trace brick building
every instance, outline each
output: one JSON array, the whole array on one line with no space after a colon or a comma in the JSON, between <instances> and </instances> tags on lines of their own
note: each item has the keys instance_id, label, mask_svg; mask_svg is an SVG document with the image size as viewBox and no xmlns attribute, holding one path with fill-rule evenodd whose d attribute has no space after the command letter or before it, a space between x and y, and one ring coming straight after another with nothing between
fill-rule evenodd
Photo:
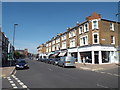
<instances>
[{"instance_id":1,"label":"brick building","mask_svg":"<svg viewBox=\"0 0 120 90\"><path fill-rule=\"evenodd\" d=\"M90 16L86 17L86 19L85 21L81 23L77 23L75 27L71 28L67 28L66 32L58 34L57 36L52 38L52 39L47 42L46 43L46 53L56 52L57 51L61 52L60 54L64 53L64 55L61 56L64 56L67 52L67 55L71 55L76 58L79 63L82 63L84 58L86 59L86 63L97 64L115 63L119 63L119 55L118 48L120 44L120 43L118 43L120 37L118 38L119 33L120 35L120 30L118 30L118 26L120 26L120 22L119 24L118 22L104 19L101 18L101 15L95 12Z\"/></svg>"}]
</instances>

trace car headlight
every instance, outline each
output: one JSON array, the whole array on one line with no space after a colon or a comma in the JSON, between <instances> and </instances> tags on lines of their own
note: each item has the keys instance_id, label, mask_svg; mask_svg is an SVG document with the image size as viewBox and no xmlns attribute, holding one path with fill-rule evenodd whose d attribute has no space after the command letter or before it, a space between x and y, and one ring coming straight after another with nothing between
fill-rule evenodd
<instances>
[{"instance_id":1,"label":"car headlight","mask_svg":"<svg viewBox=\"0 0 120 90\"><path fill-rule=\"evenodd\" d=\"M24 66L28 66L26 63Z\"/></svg>"},{"instance_id":2,"label":"car headlight","mask_svg":"<svg viewBox=\"0 0 120 90\"><path fill-rule=\"evenodd\" d=\"M16 67L19 67L19 65L16 65Z\"/></svg>"}]
</instances>

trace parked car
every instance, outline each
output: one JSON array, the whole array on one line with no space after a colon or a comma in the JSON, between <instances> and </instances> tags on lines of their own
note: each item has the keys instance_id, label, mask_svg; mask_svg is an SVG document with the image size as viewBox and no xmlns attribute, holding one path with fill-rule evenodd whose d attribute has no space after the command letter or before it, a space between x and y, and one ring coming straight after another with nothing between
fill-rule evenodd
<instances>
[{"instance_id":1,"label":"parked car","mask_svg":"<svg viewBox=\"0 0 120 90\"><path fill-rule=\"evenodd\" d=\"M75 67L75 58L71 56L67 56L63 57L60 57L60 60L58 61L58 65L64 67L72 66Z\"/></svg>"},{"instance_id":2,"label":"parked car","mask_svg":"<svg viewBox=\"0 0 120 90\"><path fill-rule=\"evenodd\" d=\"M29 67L29 66L25 60L23 59L18 59L16 62L15 68L17 69L15 70L20 69L28 69Z\"/></svg>"},{"instance_id":3,"label":"parked car","mask_svg":"<svg viewBox=\"0 0 120 90\"><path fill-rule=\"evenodd\" d=\"M56 58L52 60L51 63L51 64L56 65L58 65L58 63L60 59L61 58Z\"/></svg>"}]
</instances>

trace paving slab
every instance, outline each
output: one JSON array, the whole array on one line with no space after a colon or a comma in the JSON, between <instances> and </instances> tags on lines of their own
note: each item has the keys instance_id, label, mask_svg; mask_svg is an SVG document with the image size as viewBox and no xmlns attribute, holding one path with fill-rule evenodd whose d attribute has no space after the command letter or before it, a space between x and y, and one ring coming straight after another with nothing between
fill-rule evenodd
<instances>
[{"instance_id":1,"label":"paving slab","mask_svg":"<svg viewBox=\"0 0 120 90\"><path fill-rule=\"evenodd\" d=\"M87 64L79 63L75 63L77 68L85 69L90 70L95 70L93 71L98 70L107 70L117 68L120 66L116 64L89 64L85 63Z\"/></svg>"},{"instance_id":2,"label":"paving slab","mask_svg":"<svg viewBox=\"0 0 120 90\"><path fill-rule=\"evenodd\" d=\"M6 77L12 74L15 69L15 66L10 66L12 67L2 67L0 68L1 72L2 72L1 77Z\"/></svg>"}]
</instances>

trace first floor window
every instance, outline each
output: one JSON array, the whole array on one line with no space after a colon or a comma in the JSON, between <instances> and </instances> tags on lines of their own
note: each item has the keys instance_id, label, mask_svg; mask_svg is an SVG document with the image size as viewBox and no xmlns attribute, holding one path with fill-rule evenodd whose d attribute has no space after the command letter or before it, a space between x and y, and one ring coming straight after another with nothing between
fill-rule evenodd
<instances>
[{"instance_id":1,"label":"first floor window","mask_svg":"<svg viewBox=\"0 0 120 90\"><path fill-rule=\"evenodd\" d=\"M111 36L111 44L115 44L115 37L113 36Z\"/></svg>"},{"instance_id":2,"label":"first floor window","mask_svg":"<svg viewBox=\"0 0 120 90\"><path fill-rule=\"evenodd\" d=\"M99 38L98 33L94 33L93 36L93 44L98 44L99 42Z\"/></svg>"}]
</instances>

